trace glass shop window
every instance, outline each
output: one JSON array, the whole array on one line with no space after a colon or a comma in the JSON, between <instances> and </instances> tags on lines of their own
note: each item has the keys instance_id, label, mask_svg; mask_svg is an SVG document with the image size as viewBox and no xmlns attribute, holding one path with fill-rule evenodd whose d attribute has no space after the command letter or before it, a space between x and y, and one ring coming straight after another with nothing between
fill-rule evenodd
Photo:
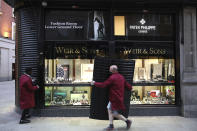
<instances>
[{"instance_id":1,"label":"glass shop window","mask_svg":"<svg viewBox=\"0 0 197 131\"><path fill-rule=\"evenodd\" d=\"M108 52L107 44L70 44L66 44L48 44L45 49L45 76L45 106L85 106L90 105L91 87L89 83L93 78L94 58L97 56L107 56Z\"/></svg>"},{"instance_id":2,"label":"glass shop window","mask_svg":"<svg viewBox=\"0 0 197 131\"><path fill-rule=\"evenodd\" d=\"M130 104L175 104L175 86L133 86L133 87Z\"/></svg>"},{"instance_id":3,"label":"glass shop window","mask_svg":"<svg viewBox=\"0 0 197 131\"><path fill-rule=\"evenodd\" d=\"M77 105L81 105L81 106L90 104L91 86L89 86L88 82L92 81L94 60L92 59L46 59L45 62L45 106L52 106Z\"/></svg>"},{"instance_id":4,"label":"glass shop window","mask_svg":"<svg viewBox=\"0 0 197 131\"><path fill-rule=\"evenodd\" d=\"M45 89L45 106L55 106L72 105L90 105L90 101L91 87L87 86L82 86L84 87L78 86L65 86L61 87L55 86L46 86Z\"/></svg>"},{"instance_id":5,"label":"glass shop window","mask_svg":"<svg viewBox=\"0 0 197 131\"><path fill-rule=\"evenodd\" d=\"M45 83L48 84L66 84L82 83L86 83L91 81L93 76L94 59L45 59Z\"/></svg>"},{"instance_id":6,"label":"glass shop window","mask_svg":"<svg viewBox=\"0 0 197 131\"><path fill-rule=\"evenodd\" d=\"M176 81L175 60L175 56L174 49L175 47L173 43L117 43L116 46L116 53L118 58L123 59L130 59L135 60L135 64L133 80L129 81L132 83L133 87L130 104L134 104L175 104L175 96L176 92L175 90L176 86Z\"/></svg>"},{"instance_id":7,"label":"glass shop window","mask_svg":"<svg viewBox=\"0 0 197 131\"><path fill-rule=\"evenodd\" d=\"M174 59L136 59L135 62L135 66L133 82L136 83L151 83L168 84L172 83L171 84L175 83L175 63Z\"/></svg>"},{"instance_id":8,"label":"glass shop window","mask_svg":"<svg viewBox=\"0 0 197 131\"><path fill-rule=\"evenodd\" d=\"M174 59L136 59L133 82L133 87L130 104L175 104L175 63Z\"/></svg>"}]
</instances>

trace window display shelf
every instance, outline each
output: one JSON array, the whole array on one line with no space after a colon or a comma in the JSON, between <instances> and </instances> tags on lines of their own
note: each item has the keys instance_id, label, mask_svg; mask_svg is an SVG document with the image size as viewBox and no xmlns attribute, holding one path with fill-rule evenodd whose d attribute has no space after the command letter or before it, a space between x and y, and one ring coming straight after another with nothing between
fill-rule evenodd
<instances>
[{"instance_id":1,"label":"window display shelf","mask_svg":"<svg viewBox=\"0 0 197 131\"><path fill-rule=\"evenodd\" d=\"M54 86L62 87L61 86L63 87L68 86L92 86L88 83L78 83L74 84L72 83L69 83L65 84L46 84L44 85L49 87L51 86L55 87Z\"/></svg>"},{"instance_id":2,"label":"window display shelf","mask_svg":"<svg viewBox=\"0 0 197 131\"><path fill-rule=\"evenodd\" d=\"M162 82L155 83L145 82L136 82L131 84L134 86L174 86L175 84L176 83Z\"/></svg>"}]
</instances>

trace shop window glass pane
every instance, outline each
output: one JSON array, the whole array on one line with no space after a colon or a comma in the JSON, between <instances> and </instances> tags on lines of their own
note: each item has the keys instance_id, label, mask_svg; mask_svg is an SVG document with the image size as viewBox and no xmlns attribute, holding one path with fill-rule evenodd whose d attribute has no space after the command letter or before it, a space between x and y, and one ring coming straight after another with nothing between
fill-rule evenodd
<instances>
[{"instance_id":1,"label":"shop window glass pane","mask_svg":"<svg viewBox=\"0 0 197 131\"><path fill-rule=\"evenodd\" d=\"M82 86L84 87L78 86L60 86L62 87L51 86L47 87L46 85L45 90L45 106L61 106L65 105L69 106L69 105L73 106L74 105L90 105L90 101L91 87L89 86Z\"/></svg>"},{"instance_id":2,"label":"shop window glass pane","mask_svg":"<svg viewBox=\"0 0 197 131\"><path fill-rule=\"evenodd\" d=\"M134 80L133 78L134 83L155 83L166 84L175 83L175 63L174 59L136 59L134 74Z\"/></svg>"},{"instance_id":3,"label":"shop window glass pane","mask_svg":"<svg viewBox=\"0 0 197 131\"><path fill-rule=\"evenodd\" d=\"M58 84L73 83L71 84L78 83L91 82L93 75L94 60L92 59L45 59L45 83L48 84Z\"/></svg>"},{"instance_id":4,"label":"shop window glass pane","mask_svg":"<svg viewBox=\"0 0 197 131\"><path fill-rule=\"evenodd\" d=\"M175 104L175 86L134 86L132 92L130 104Z\"/></svg>"}]
</instances>

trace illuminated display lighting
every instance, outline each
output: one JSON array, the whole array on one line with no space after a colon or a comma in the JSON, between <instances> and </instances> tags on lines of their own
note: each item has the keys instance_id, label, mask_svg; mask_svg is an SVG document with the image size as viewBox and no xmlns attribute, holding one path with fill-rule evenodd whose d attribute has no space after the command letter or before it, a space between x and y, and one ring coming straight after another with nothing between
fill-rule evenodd
<instances>
[{"instance_id":1,"label":"illuminated display lighting","mask_svg":"<svg viewBox=\"0 0 197 131\"><path fill-rule=\"evenodd\" d=\"M9 37L9 32L4 32L3 35L6 39L7 38Z\"/></svg>"}]
</instances>

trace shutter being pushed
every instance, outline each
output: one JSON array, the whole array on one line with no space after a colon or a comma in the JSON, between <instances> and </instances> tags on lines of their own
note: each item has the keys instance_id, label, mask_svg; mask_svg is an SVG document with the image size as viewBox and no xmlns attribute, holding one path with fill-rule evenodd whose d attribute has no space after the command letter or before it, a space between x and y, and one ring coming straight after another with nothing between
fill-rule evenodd
<instances>
[{"instance_id":1,"label":"shutter being pushed","mask_svg":"<svg viewBox=\"0 0 197 131\"><path fill-rule=\"evenodd\" d=\"M109 76L109 69L110 65L117 65L118 67L119 73L123 75L127 81L128 82L131 84L133 79L134 69L135 65L135 61L133 60L124 60L118 59L102 58L98 57L100 58L95 58L93 80L99 82L104 82ZM90 116L90 118L95 119L103 120L107 120L108 118L107 107L106 109L109 100L108 95L109 91L108 88L94 88L93 86L91 97ZM127 110L121 113L126 117L128 117L129 112L130 102L131 91L125 89L124 98L124 102L126 109Z\"/></svg>"}]
</instances>

